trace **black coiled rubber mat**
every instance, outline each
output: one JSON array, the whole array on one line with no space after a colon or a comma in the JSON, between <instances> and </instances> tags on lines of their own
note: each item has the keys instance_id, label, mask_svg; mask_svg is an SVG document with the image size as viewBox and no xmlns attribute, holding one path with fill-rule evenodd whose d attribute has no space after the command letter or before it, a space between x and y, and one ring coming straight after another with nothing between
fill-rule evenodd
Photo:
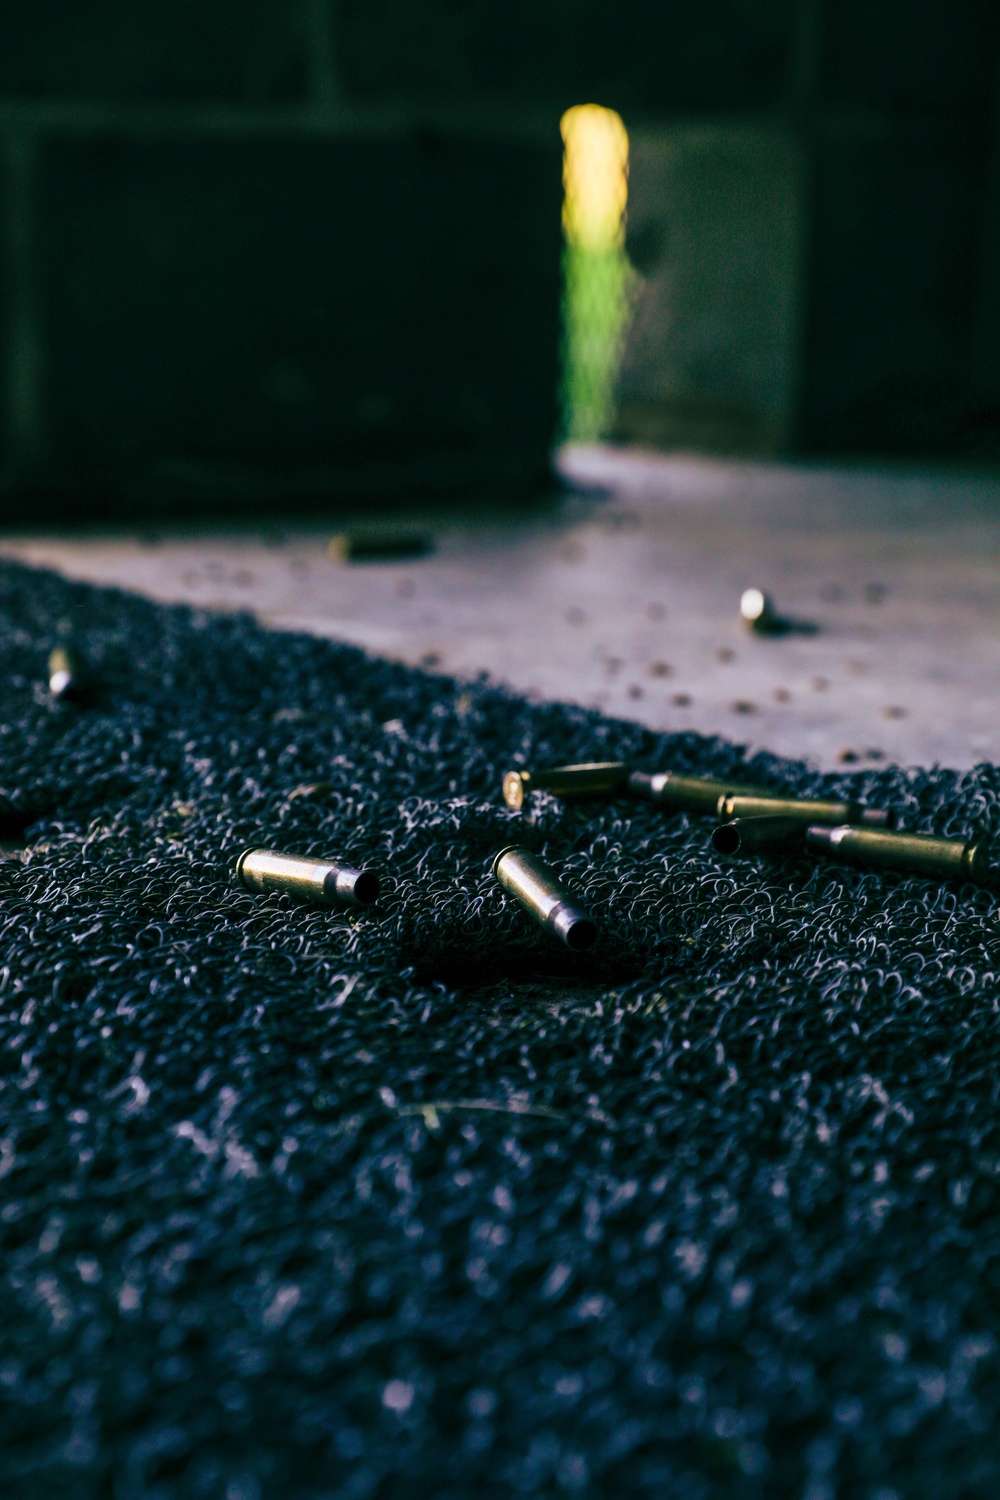
<instances>
[{"instance_id":1,"label":"black coiled rubber mat","mask_svg":"<svg viewBox=\"0 0 1000 1500\"><path fill-rule=\"evenodd\" d=\"M990 892L867 873L800 856L726 863L710 851L711 824L625 801L567 808L542 798L533 824L501 807L499 777L509 765L610 758L865 797L897 807L910 827L955 834L1000 821L998 772L886 771L830 778L690 735L672 736L411 671L320 640L268 633L246 618L208 618L6 565L0 573L0 779L28 827L29 862L0 865L0 1490L10 1496L248 1500L436 1496L792 1496L810 1499L995 1496L1000 1482L1000 1052L998 904ZM251 842L377 864L391 887L378 912L349 917L234 888L234 859ZM591 958L565 957L493 883L489 856L514 837L538 846L587 900L606 936ZM47 649L72 638L95 669L90 703L52 708L44 688Z\"/></svg>"}]
</instances>

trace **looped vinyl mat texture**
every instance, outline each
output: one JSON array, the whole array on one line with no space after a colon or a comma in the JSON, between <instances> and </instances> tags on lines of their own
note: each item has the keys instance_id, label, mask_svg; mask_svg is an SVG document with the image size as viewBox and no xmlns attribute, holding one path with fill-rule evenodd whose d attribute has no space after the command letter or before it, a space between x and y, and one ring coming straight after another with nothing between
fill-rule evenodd
<instances>
[{"instance_id":1,"label":"looped vinyl mat texture","mask_svg":"<svg viewBox=\"0 0 1000 1500\"><path fill-rule=\"evenodd\" d=\"M6 565L0 572L0 780L27 826L28 862L0 865L0 1475L5 1495L131 1500L533 1495L891 1497L995 1495L1000 1455L1000 1162L997 902L992 893L858 871L798 855L726 863L710 850L711 824L626 801L568 807L540 797L530 821L502 807L499 777L508 766L623 757L645 767L762 779L795 791L860 795L897 808L910 827L956 835L1000 823L1000 780L994 767L829 777L690 735L673 736L408 670L326 642L267 632L245 617L209 618ZM249 843L333 856L384 870L387 894L372 913L323 911L236 889L232 866ZM586 901L605 934L591 958L566 956L499 890L489 857L513 838L532 843ZM51 706L44 688L47 649L71 638L92 663L95 690L83 707Z\"/></svg>"}]
</instances>

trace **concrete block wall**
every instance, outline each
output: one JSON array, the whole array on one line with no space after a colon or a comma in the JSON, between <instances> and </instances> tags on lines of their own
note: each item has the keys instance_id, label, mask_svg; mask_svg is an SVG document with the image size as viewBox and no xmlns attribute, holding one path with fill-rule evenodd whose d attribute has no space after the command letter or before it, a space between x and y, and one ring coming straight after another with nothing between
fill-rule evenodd
<instances>
[{"instance_id":1,"label":"concrete block wall","mask_svg":"<svg viewBox=\"0 0 1000 1500\"><path fill-rule=\"evenodd\" d=\"M404 100L367 102L345 87L337 55L340 17L327 0L89 0L68 9L49 0L9 0L0 23L0 471L1 519L172 515L318 503L340 496L403 496L416 490L532 489L545 482L557 412L560 278L561 149L557 124L525 121L514 110L410 106Z\"/></svg>"},{"instance_id":2,"label":"concrete block wall","mask_svg":"<svg viewBox=\"0 0 1000 1500\"><path fill-rule=\"evenodd\" d=\"M628 339L620 389L619 436L628 439L733 452L974 457L1000 452L1000 165L997 99L999 9L988 0L802 0L785 19L790 42L765 107L686 121L672 118L634 130L628 238L638 272L637 315Z\"/></svg>"},{"instance_id":3,"label":"concrete block wall","mask_svg":"<svg viewBox=\"0 0 1000 1500\"><path fill-rule=\"evenodd\" d=\"M634 130L630 144L628 246L633 268L632 313L618 384L616 437L642 445L763 456L786 452L793 437L802 303L803 151L797 133L784 122L720 121Z\"/></svg>"},{"instance_id":4,"label":"concrete block wall","mask_svg":"<svg viewBox=\"0 0 1000 1500\"><path fill-rule=\"evenodd\" d=\"M878 451L964 455L975 451L976 416L985 398L976 370L976 348L994 342L982 290L996 258L986 240L987 210L997 172L996 96L1000 10L989 0L827 0L820 17L811 91L802 113L811 162L808 287L803 336L798 442L807 451Z\"/></svg>"},{"instance_id":5,"label":"concrete block wall","mask_svg":"<svg viewBox=\"0 0 1000 1500\"><path fill-rule=\"evenodd\" d=\"M607 104L636 121L682 114L768 110L784 104L795 59L797 0L636 0L617 6L598 0L512 0L501 6L480 0L340 0L337 35L345 85L356 97L370 100L492 100L560 111L575 103L591 101Z\"/></svg>"},{"instance_id":6,"label":"concrete block wall","mask_svg":"<svg viewBox=\"0 0 1000 1500\"><path fill-rule=\"evenodd\" d=\"M680 397L750 403L783 446L821 452L945 447L994 385L991 333L1000 299L990 281L988 182L995 182L996 8L991 0L637 0L617 8L598 0L510 0L216 0L5 0L0 26L0 517L191 514L206 506L301 505L344 494L395 495L415 489L530 488L543 482L557 419L561 202L559 116L568 105L592 99L619 109L637 140L663 143L682 211L667 242L692 265L716 243L727 247L715 279L667 267L664 283L683 290L688 322L666 365ZM713 180L731 183L735 233L710 191ZM758 199L732 177L766 158ZM690 139L718 141L719 161L677 147Z\"/></svg>"}]
</instances>

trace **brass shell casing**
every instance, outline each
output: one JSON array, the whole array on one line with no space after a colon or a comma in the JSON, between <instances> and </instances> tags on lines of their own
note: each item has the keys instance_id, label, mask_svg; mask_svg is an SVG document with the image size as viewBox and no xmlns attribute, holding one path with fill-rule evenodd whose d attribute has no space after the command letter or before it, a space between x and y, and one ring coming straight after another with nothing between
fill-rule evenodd
<instances>
[{"instance_id":1,"label":"brass shell casing","mask_svg":"<svg viewBox=\"0 0 1000 1500\"><path fill-rule=\"evenodd\" d=\"M892 869L936 879L968 880L985 883L991 878L988 836L983 832L966 841L950 839L925 834L891 832L853 826L829 827L808 827L805 837L807 845L832 855L877 868Z\"/></svg>"},{"instance_id":2,"label":"brass shell casing","mask_svg":"<svg viewBox=\"0 0 1000 1500\"><path fill-rule=\"evenodd\" d=\"M892 826L892 813L879 809L869 809L855 801L834 801L743 795L738 794L720 796L716 809L718 817L724 822L740 819L781 816L798 820L804 826L826 824L833 826L843 824L856 824L884 828Z\"/></svg>"},{"instance_id":3,"label":"brass shell casing","mask_svg":"<svg viewBox=\"0 0 1000 1500\"><path fill-rule=\"evenodd\" d=\"M493 862L493 873L502 886L522 903L538 923L574 951L580 952L593 946L598 934L597 926L562 885L555 873L544 861L523 847L513 845L500 850Z\"/></svg>"},{"instance_id":4,"label":"brass shell casing","mask_svg":"<svg viewBox=\"0 0 1000 1500\"><path fill-rule=\"evenodd\" d=\"M740 614L743 621L749 628L757 633L766 634L774 633L781 623L769 596L758 588L748 588L742 593L740 603Z\"/></svg>"},{"instance_id":5,"label":"brass shell casing","mask_svg":"<svg viewBox=\"0 0 1000 1500\"><path fill-rule=\"evenodd\" d=\"M619 762L608 762L561 766L535 772L527 770L511 770L505 773L502 784L504 800L511 809L520 810L529 792L544 790L564 798L581 798L611 795L622 788L628 776L628 766Z\"/></svg>"},{"instance_id":6,"label":"brass shell casing","mask_svg":"<svg viewBox=\"0 0 1000 1500\"><path fill-rule=\"evenodd\" d=\"M671 772L651 773L632 771L627 780L629 792L673 810L716 815L724 821L740 818L782 815L795 818L804 824L856 822L875 827L892 827L894 815L881 809L870 809L857 802L833 802L794 798L770 789L735 782L686 776Z\"/></svg>"},{"instance_id":7,"label":"brass shell casing","mask_svg":"<svg viewBox=\"0 0 1000 1500\"><path fill-rule=\"evenodd\" d=\"M67 700L80 696L86 686L87 674L84 664L75 652L65 647L56 647L51 651L48 660L49 690L54 699Z\"/></svg>"},{"instance_id":8,"label":"brass shell casing","mask_svg":"<svg viewBox=\"0 0 1000 1500\"><path fill-rule=\"evenodd\" d=\"M431 551L433 545L431 537L421 533L405 532L386 527L378 530L361 530L334 536L328 544L328 552L331 558L343 562L387 562L421 556Z\"/></svg>"},{"instance_id":9,"label":"brass shell casing","mask_svg":"<svg viewBox=\"0 0 1000 1500\"><path fill-rule=\"evenodd\" d=\"M804 826L800 819L779 814L741 817L722 824L713 831L712 843L717 852L727 855L748 854L804 834Z\"/></svg>"},{"instance_id":10,"label":"brass shell casing","mask_svg":"<svg viewBox=\"0 0 1000 1500\"><path fill-rule=\"evenodd\" d=\"M628 789L635 795L677 811L711 814L717 814L720 798L737 794L767 800L780 798L781 794L762 788L724 780L699 778L671 772L651 773L632 771L627 778Z\"/></svg>"},{"instance_id":11,"label":"brass shell casing","mask_svg":"<svg viewBox=\"0 0 1000 1500\"><path fill-rule=\"evenodd\" d=\"M236 864L236 879L249 890L261 893L276 891L317 904L332 905L344 903L357 906L369 905L377 899L379 892L379 878L373 871L356 869L336 862L307 858L259 848L245 850Z\"/></svg>"}]
</instances>

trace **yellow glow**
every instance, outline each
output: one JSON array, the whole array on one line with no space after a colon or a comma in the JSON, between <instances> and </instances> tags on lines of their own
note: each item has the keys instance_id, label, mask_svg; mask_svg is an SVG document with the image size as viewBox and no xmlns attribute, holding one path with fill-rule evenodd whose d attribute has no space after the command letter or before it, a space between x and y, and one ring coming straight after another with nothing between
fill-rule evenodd
<instances>
[{"instance_id":1,"label":"yellow glow","mask_svg":"<svg viewBox=\"0 0 1000 1500\"><path fill-rule=\"evenodd\" d=\"M607 249L623 244L628 178L628 134L620 117L615 111L593 104L582 104L567 110L560 123L564 146L564 193L563 226L568 244L593 249Z\"/></svg>"}]
</instances>

